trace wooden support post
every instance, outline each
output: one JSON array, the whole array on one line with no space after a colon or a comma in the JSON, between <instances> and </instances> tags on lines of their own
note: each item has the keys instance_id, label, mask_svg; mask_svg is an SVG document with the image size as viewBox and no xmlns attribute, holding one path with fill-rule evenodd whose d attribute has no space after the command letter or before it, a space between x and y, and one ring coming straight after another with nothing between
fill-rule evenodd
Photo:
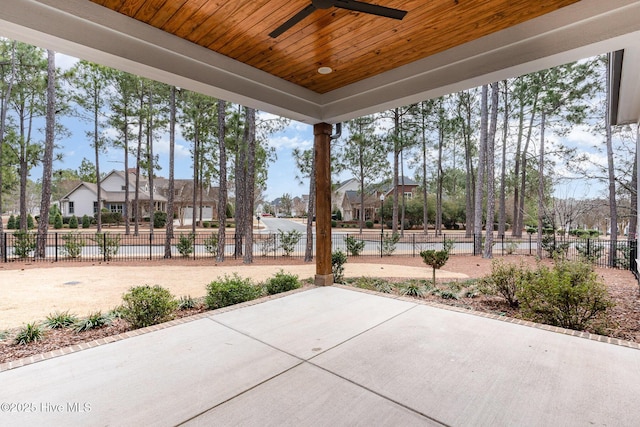
<instances>
[{"instance_id":1,"label":"wooden support post","mask_svg":"<svg viewBox=\"0 0 640 427\"><path fill-rule=\"evenodd\" d=\"M318 286L328 286L333 284L333 280L331 256L332 252L331 231L331 163L330 149L332 126L326 123L319 123L314 126L314 145L316 188L316 269L315 284Z\"/></svg>"}]
</instances>

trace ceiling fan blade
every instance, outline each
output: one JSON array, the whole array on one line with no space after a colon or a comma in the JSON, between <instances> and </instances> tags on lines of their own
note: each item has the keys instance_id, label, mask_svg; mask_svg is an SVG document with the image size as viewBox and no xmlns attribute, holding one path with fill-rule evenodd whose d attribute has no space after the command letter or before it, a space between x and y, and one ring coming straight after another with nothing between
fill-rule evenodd
<instances>
[{"instance_id":1,"label":"ceiling fan blade","mask_svg":"<svg viewBox=\"0 0 640 427\"><path fill-rule=\"evenodd\" d=\"M269 36L273 38L276 38L285 32L308 16L316 10L316 7L312 4L310 4L270 33Z\"/></svg>"},{"instance_id":2,"label":"ceiling fan blade","mask_svg":"<svg viewBox=\"0 0 640 427\"><path fill-rule=\"evenodd\" d=\"M360 12L371 14L379 16L401 20L403 19L407 12L407 11L391 8L353 0L335 0L333 4L335 7Z\"/></svg>"}]
</instances>

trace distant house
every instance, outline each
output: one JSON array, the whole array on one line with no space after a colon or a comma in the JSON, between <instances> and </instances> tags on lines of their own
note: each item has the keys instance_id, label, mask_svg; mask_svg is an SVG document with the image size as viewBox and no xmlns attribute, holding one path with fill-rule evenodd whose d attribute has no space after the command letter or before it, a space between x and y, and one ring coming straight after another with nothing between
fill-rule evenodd
<instances>
[{"instance_id":1,"label":"distant house","mask_svg":"<svg viewBox=\"0 0 640 427\"><path fill-rule=\"evenodd\" d=\"M101 180L101 203L97 202L97 184L81 182L61 199L61 208L63 216L69 216L74 215L81 218L83 215L94 216L99 209L106 209L111 212L124 213L126 187L125 172L113 170ZM191 180L178 179L174 181L174 211L182 224L185 219L192 219L193 205L193 185ZM209 220L217 218L217 188L203 188L202 195L197 193L196 207L198 220ZM160 177L154 179L153 197L154 201L154 210L167 212L168 180ZM141 217L148 217L150 212L150 194L149 181L141 177L139 183L138 198L140 202ZM130 218L134 217L134 206L136 175L129 171L129 186ZM202 197L202 216L198 208Z\"/></svg>"},{"instance_id":2,"label":"distant house","mask_svg":"<svg viewBox=\"0 0 640 427\"><path fill-rule=\"evenodd\" d=\"M365 220L374 220L379 214L380 202L380 196L393 197L394 189L392 182L374 184L365 189L364 207L361 206L359 187L358 181L354 178L340 184L333 193L332 202L332 210L340 210L343 220L348 221L359 220L363 211ZM419 184L413 180L407 177L400 177L398 187L398 192L400 195L404 194L405 199L410 199L414 197Z\"/></svg>"}]
</instances>

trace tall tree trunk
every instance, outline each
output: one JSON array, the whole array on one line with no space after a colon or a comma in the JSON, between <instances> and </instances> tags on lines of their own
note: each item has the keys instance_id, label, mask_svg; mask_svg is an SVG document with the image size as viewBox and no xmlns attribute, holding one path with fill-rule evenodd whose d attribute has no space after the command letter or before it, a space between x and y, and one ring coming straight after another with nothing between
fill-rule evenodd
<instances>
[{"instance_id":1,"label":"tall tree trunk","mask_svg":"<svg viewBox=\"0 0 640 427\"><path fill-rule=\"evenodd\" d=\"M404 237L404 232L405 226L404 228L406 208L405 191L404 163L403 155L403 151L401 151L400 156L400 160L401 180L400 185L401 189L400 194L401 192L401 206L400 229L400 235Z\"/></svg>"},{"instance_id":2,"label":"tall tree trunk","mask_svg":"<svg viewBox=\"0 0 640 427\"><path fill-rule=\"evenodd\" d=\"M542 240L543 228L544 206L544 171L545 139L546 117L546 111L543 109L541 113L540 140L538 174L538 193L537 234L537 256L540 260L542 257Z\"/></svg>"},{"instance_id":3,"label":"tall tree trunk","mask_svg":"<svg viewBox=\"0 0 640 427\"><path fill-rule=\"evenodd\" d=\"M154 124L153 119L154 112L153 111L154 106L153 101L153 92L152 87L150 87L149 94L149 117L147 123L147 144L148 172L149 194L149 209L150 235L153 236L154 232L155 201L154 194L154 165L153 142L153 128Z\"/></svg>"},{"instance_id":4,"label":"tall tree trunk","mask_svg":"<svg viewBox=\"0 0 640 427\"><path fill-rule=\"evenodd\" d=\"M175 170L175 133L176 111L176 87L172 85L170 93L169 106L170 110L169 133L170 142L169 151L169 178L167 194L167 217L164 250L164 258L172 258L171 246L173 235L174 199L175 199L175 180L174 176Z\"/></svg>"},{"instance_id":5,"label":"tall tree trunk","mask_svg":"<svg viewBox=\"0 0 640 427\"><path fill-rule=\"evenodd\" d=\"M244 184L246 178L247 170L246 161L247 157L248 129L245 116L245 125L240 143L238 145L236 154L235 173L236 204L235 215L236 228L235 231L235 256L239 258L243 256L242 240L246 232L246 210L247 206L246 195L246 188Z\"/></svg>"},{"instance_id":6,"label":"tall tree trunk","mask_svg":"<svg viewBox=\"0 0 640 427\"><path fill-rule=\"evenodd\" d=\"M316 185L315 178L315 155L311 155L311 170L309 178L309 191L308 212L306 232L307 240L306 238L305 258L305 262L309 262L313 261L313 219L316 215L315 202L315 189Z\"/></svg>"},{"instance_id":7,"label":"tall tree trunk","mask_svg":"<svg viewBox=\"0 0 640 427\"><path fill-rule=\"evenodd\" d=\"M96 104L94 104L93 114L94 134L94 151L95 159L97 202L96 222L97 224L97 232L100 233L102 229L102 217L101 213L102 205L102 200L101 177L99 160L100 154L100 147L101 145L99 131L99 114L100 112ZM94 99L97 99L98 94L94 94Z\"/></svg>"},{"instance_id":8,"label":"tall tree trunk","mask_svg":"<svg viewBox=\"0 0 640 427\"><path fill-rule=\"evenodd\" d=\"M436 179L436 203L435 226L435 235L439 237L442 233L443 199L443 170L442 163L444 139L444 111L442 103L442 97L439 101L438 113L439 117L438 124L438 154L436 168L437 172Z\"/></svg>"},{"instance_id":9,"label":"tall tree trunk","mask_svg":"<svg viewBox=\"0 0 640 427\"><path fill-rule=\"evenodd\" d=\"M636 125L636 136L635 153L633 167L631 187L632 188L631 195L631 216L629 224L629 240L634 241L638 239L638 235L637 231L638 227L638 211L639 213L638 204L639 199L638 196L638 164L640 152L638 150L638 145L640 142L640 125Z\"/></svg>"},{"instance_id":10,"label":"tall tree trunk","mask_svg":"<svg viewBox=\"0 0 640 427\"><path fill-rule=\"evenodd\" d=\"M253 263L253 218L254 208L255 186L255 172L256 150L255 127L256 113L254 109L249 108L245 108L246 126L248 130L247 147L247 171L245 183L245 200L246 204L245 217L246 224L245 241L245 247L243 263L248 264Z\"/></svg>"},{"instance_id":11,"label":"tall tree trunk","mask_svg":"<svg viewBox=\"0 0 640 427\"><path fill-rule=\"evenodd\" d=\"M483 202L484 174L487 162L486 157L486 152L488 133L488 86L483 84L481 98L481 113L480 136L477 173L475 189L474 224L474 254L482 254L482 217L483 212L482 208Z\"/></svg>"},{"instance_id":12,"label":"tall tree trunk","mask_svg":"<svg viewBox=\"0 0 640 427\"><path fill-rule=\"evenodd\" d=\"M503 124L502 147L500 181L499 208L499 219L498 236L502 238L505 236L506 230L506 153L508 133L509 114L508 89L508 84L507 80L504 80L504 109Z\"/></svg>"},{"instance_id":13,"label":"tall tree trunk","mask_svg":"<svg viewBox=\"0 0 640 427\"><path fill-rule=\"evenodd\" d=\"M610 84L610 73L606 72L606 97L605 120L605 130L607 154L608 174L609 205L610 227L609 267L616 267L618 230L618 219L616 195L616 190L615 175L610 117L610 101L611 97ZM607 64L611 63L611 52L607 57Z\"/></svg>"},{"instance_id":14,"label":"tall tree trunk","mask_svg":"<svg viewBox=\"0 0 640 427\"><path fill-rule=\"evenodd\" d=\"M495 161L494 157L495 147L495 138L497 126L498 104L498 82L491 83L491 112L489 132L487 138L486 151L487 193L486 228L486 237L483 258L492 258L493 241L494 233L493 227L495 216Z\"/></svg>"},{"instance_id":15,"label":"tall tree trunk","mask_svg":"<svg viewBox=\"0 0 640 427\"><path fill-rule=\"evenodd\" d=\"M222 100L218 100L217 106L218 114L218 133L219 155L219 184L218 205L217 209L219 226L218 231L218 241L217 262L223 262L225 257L226 234L225 230L226 226L227 185L227 170L226 166L227 162L226 149L226 102Z\"/></svg>"},{"instance_id":16,"label":"tall tree trunk","mask_svg":"<svg viewBox=\"0 0 640 427\"><path fill-rule=\"evenodd\" d=\"M125 127L123 135L124 135L123 141L124 147L124 161L125 183L125 203L123 209L123 213L125 225L125 235L130 235L130 217L131 213L130 202L130 196L129 189L130 185L129 166L129 150L128 143L129 145L128 124L128 108L125 108L124 119Z\"/></svg>"},{"instance_id":17,"label":"tall tree trunk","mask_svg":"<svg viewBox=\"0 0 640 427\"><path fill-rule=\"evenodd\" d=\"M194 140L193 163L193 175L192 198L192 218L191 230L194 237L196 232L197 218L197 190L199 187L199 176L200 178L199 169L200 164L199 160L200 150L199 126L196 122L194 125Z\"/></svg>"},{"instance_id":18,"label":"tall tree trunk","mask_svg":"<svg viewBox=\"0 0 640 427\"><path fill-rule=\"evenodd\" d=\"M400 115L399 110L397 107L394 111L394 138L393 167L393 196L392 219L392 225L391 229L393 234L397 233L398 227L398 212L399 200L398 196L399 168L399 156L400 150L399 146L400 142Z\"/></svg>"},{"instance_id":19,"label":"tall tree trunk","mask_svg":"<svg viewBox=\"0 0 640 427\"><path fill-rule=\"evenodd\" d=\"M139 116L138 125L138 135L136 155L136 162L134 203L135 207L134 226L134 235L139 236L140 210L141 211L139 194L141 165L140 166L142 145L144 114L144 82L140 80Z\"/></svg>"},{"instance_id":20,"label":"tall tree trunk","mask_svg":"<svg viewBox=\"0 0 640 427\"><path fill-rule=\"evenodd\" d=\"M522 231L524 227L525 198L526 194L526 182L528 158L528 150L532 136L533 124L537 107L538 99L538 95L537 93L532 107L525 144L521 153L522 159L521 163L522 165L522 169L519 195L518 220L518 227L516 237L522 237Z\"/></svg>"},{"instance_id":21,"label":"tall tree trunk","mask_svg":"<svg viewBox=\"0 0 640 427\"><path fill-rule=\"evenodd\" d=\"M424 235L428 235L428 207L427 174L427 154L426 131L426 118L423 109L423 114L421 114L421 118L422 122L421 126L422 148L422 185L423 207L423 231ZM424 107L424 101L423 104Z\"/></svg>"},{"instance_id":22,"label":"tall tree trunk","mask_svg":"<svg viewBox=\"0 0 640 427\"><path fill-rule=\"evenodd\" d=\"M462 126L465 156L465 166L466 170L465 179L465 231L465 237L469 238L473 236L474 222L474 205L473 201L475 186L474 170L473 166L472 143L470 131L471 127L471 110L470 105L465 105L461 97L466 92L461 92L458 96L458 116L464 121ZM465 107L463 112L463 107Z\"/></svg>"},{"instance_id":23,"label":"tall tree trunk","mask_svg":"<svg viewBox=\"0 0 640 427\"><path fill-rule=\"evenodd\" d=\"M16 73L16 57L15 53L16 49L16 41L12 41L11 69L11 74L4 93L2 95L2 103L0 107L0 213L4 212L2 198L2 193L1 189L3 188L2 170L4 145L4 138L7 112L8 110L8 100L10 99ZM0 260L4 258L4 245L0 244ZM0 243L4 232L2 221L0 219Z\"/></svg>"},{"instance_id":24,"label":"tall tree trunk","mask_svg":"<svg viewBox=\"0 0 640 427\"><path fill-rule=\"evenodd\" d=\"M42 188L40 207L40 217L38 223L38 235L36 252L36 256L40 258L45 258L46 254L46 238L48 230L49 220L49 211L51 199L51 187L53 163L53 154L55 138L56 83L55 52L47 50L48 65L47 70L47 91L46 114L45 145L43 163Z\"/></svg>"}]
</instances>

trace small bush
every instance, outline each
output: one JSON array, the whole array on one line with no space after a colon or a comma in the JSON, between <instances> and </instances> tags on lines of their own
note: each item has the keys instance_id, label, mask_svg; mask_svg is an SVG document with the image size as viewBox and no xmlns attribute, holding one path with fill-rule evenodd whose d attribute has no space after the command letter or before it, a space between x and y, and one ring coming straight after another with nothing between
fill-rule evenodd
<instances>
[{"instance_id":1,"label":"small bush","mask_svg":"<svg viewBox=\"0 0 640 427\"><path fill-rule=\"evenodd\" d=\"M522 313L527 319L570 329L583 330L598 321L606 321L607 312L613 305L605 284L599 280L591 265L583 262L575 262L563 260L557 262L552 269L544 266L540 267L523 286L517 295L520 302Z\"/></svg>"},{"instance_id":2,"label":"small bush","mask_svg":"<svg viewBox=\"0 0 640 427\"><path fill-rule=\"evenodd\" d=\"M506 263L501 260L494 260L492 263L492 272L489 280L499 294L502 295L510 306L516 308L520 305L517 296L524 284L530 280L533 273L522 261L519 266L511 263Z\"/></svg>"},{"instance_id":3,"label":"small bush","mask_svg":"<svg viewBox=\"0 0 640 427\"><path fill-rule=\"evenodd\" d=\"M218 237L216 233L211 233L211 235L206 238L205 237L204 244L206 252L212 255L213 256L217 256L218 254Z\"/></svg>"},{"instance_id":4,"label":"small bush","mask_svg":"<svg viewBox=\"0 0 640 427\"><path fill-rule=\"evenodd\" d=\"M233 276L226 275L221 279L214 281L207 285L207 294L205 298L205 305L210 309L215 309L224 307L255 299L259 297L261 293L260 289L253 285L250 279L242 279L235 272Z\"/></svg>"},{"instance_id":5,"label":"small bush","mask_svg":"<svg viewBox=\"0 0 640 427\"><path fill-rule=\"evenodd\" d=\"M297 275L290 274L286 273L281 269L275 276L267 280L266 285L266 290L269 295L285 292L299 288L301 285L300 281Z\"/></svg>"},{"instance_id":6,"label":"small bush","mask_svg":"<svg viewBox=\"0 0 640 427\"><path fill-rule=\"evenodd\" d=\"M16 217L12 214L11 214L8 221L7 225L7 229L17 229L19 226L18 222L16 221Z\"/></svg>"},{"instance_id":7,"label":"small bush","mask_svg":"<svg viewBox=\"0 0 640 427\"><path fill-rule=\"evenodd\" d=\"M135 328L141 328L153 325L167 321L173 317L173 312L178 308L178 303L168 289L156 285L152 287L148 285L144 285L131 288L123 297L122 316Z\"/></svg>"},{"instance_id":8,"label":"small bush","mask_svg":"<svg viewBox=\"0 0 640 427\"><path fill-rule=\"evenodd\" d=\"M30 230L35 228L35 222L33 216L30 214L28 214L27 217L27 228Z\"/></svg>"},{"instance_id":9,"label":"small bush","mask_svg":"<svg viewBox=\"0 0 640 427\"><path fill-rule=\"evenodd\" d=\"M260 248L262 256L268 256L270 255L275 256L275 254L277 247L276 235L273 234L268 236L268 237L260 242Z\"/></svg>"},{"instance_id":10,"label":"small bush","mask_svg":"<svg viewBox=\"0 0 640 427\"><path fill-rule=\"evenodd\" d=\"M422 257L424 263L432 267L432 276L433 284L435 287L436 279L436 269L440 269L441 267L445 265L449 258L449 254L454 245L453 241L449 240L445 240L443 244L443 249L438 251L434 250L425 250L420 252L420 256Z\"/></svg>"},{"instance_id":11,"label":"small bush","mask_svg":"<svg viewBox=\"0 0 640 427\"><path fill-rule=\"evenodd\" d=\"M89 216L85 214L82 218L82 227L83 229L87 229L90 228L91 224L91 220Z\"/></svg>"},{"instance_id":12,"label":"small bush","mask_svg":"<svg viewBox=\"0 0 640 427\"><path fill-rule=\"evenodd\" d=\"M76 323L78 319L75 315L69 313L69 310L64 312L56 312L47 316L45 322L46 326L52 329L56 329L69 327Z\"/></svg>"},{"instance_id":13,"label":"small bush","mask_svg":"<svg viewBox=\"0 0 640 427\"><path fill-rule=\"evenodd\" d=\"M192 232L187 235L183 234L179 236L179 240L176 247L181 256L186 258L190 256L194 251L194 244L195 236Z\"/></svg>"},{"instance_id":14,"label":"small bush","mask_svg":"<svg viewBox=\"0 0 640 427\"><path fill-rule=\"evenodd\" d=\"M279 229L278 230L279 240L281 249L285 252L285 256L290 256L294 251L296 246L302 237L302 233L296 230L285 232Z\"/></svg>"},{"instance_id":15,"label":"small bush","mask_svg":"<svg viewBox=\"0 0 640 427\"><path fill-rule=\"evenodd\" d=\"M74 330L77 332L81 332L99 328L110 325L112 323L112 319L110 316L102 314L101 310L96 312L92 313L86 318L78 320L74 325Z\"/></svg>"},{"instance_id":16,"label":"small bush","mask_svg":"<svg viewBox=\"0 0 640 427\"><path fill-rule=\"evenodd\" d=\"M366 243L362 240L358 240L351 236L346 236L344 239L346 244L346 248L349 253L353 256L358 256L364 249Z\"/></svg>"},{"instance_id":17,"label":"small bush","mask_svg":"<svg viewBox=\"0 0 640 427\"><path fill-rule=\"evenodd\" d=\"M32 323L28 323L21 328L18 332L15 338L15 343L19 345L25 345L34 342L38 341L44 337L44 332L41 326L34 322Z\"/></svg>"},{"instance_id":18,"label":"small bush","mask_svg":"<svg viewBox=\"0 0 640 427\"><path fill-rule=\"evenodd\" d=\"M80 233L70 233L62 236L63 242L62 253L66 256L74 259L80 257L82 253L82 249L86 244L86 243L83 237Z\"/></svg>"},{"instance_id":19,"label":"small bush","mask_svg":"<svg viewBox=\"0 0 640 427\"><path fill-rule=\"evenodd\" d=\"M332 253L332 269L333 279L334 283L344 283L344 265L347 261L347 256L342 251L338 250Z\"/></svg>"},{"instance_id":20,"label":"small bush","mask_svg":"<svg viewBox=\"0 0 640 427\"><path fill-rule=\"evenodd\" d=\"M396 245L400 238L400 234L396 233L391 234L385 233L382 240L381 252L383 256L391 256L396 249Z\"/></svg>"},{"instance_id":21,"label":"small bush","mask_svg":"<svg viewBox=\"0 0 640 427\"><path fill-rule=\"evenodd\" d=\"M109 232L103 233L96 233L94 240L98 247L99 253L103 256L105 260L109 261L119 252L120 242L121 237L119 235L111 236Z\"/></svg>"},{"instance_id":22,"label":"small bush","mask_svg":"<svg viewBox=\"0 0 640 427\"><path fill-rule=\"evenodd\" d=\"M54 225L54 229L62 229L63 227L63 222L62 215L59 213L57 213L54 217L54 222L53 220Z\"/></svg>"},{"instance_id":23,"label":"small bush","mask_svg":"<svg viewBox=\"0 0 640 427\"><path fill-rule=\"evenodd\" d=\"M74 215L72 215L69 219L69 228L72 229L77 229L78 227L79 226L77 217Z\"/></svg>"},{"instance_id":24,"label":"small bush","mask_svg":"<svg viewBox=\"0 0 640 427\"><path fill-rule=\"evenodd\" d=\"M365 227L368 229L372 229L374 225L374 224L371 220L367 220L365 223Z\"/></svg>"},{"instance_id":25,"label":"small bush","mask_svg":"<svg viewBox=\"0 0 640 427\"><path fill-rule=\"evenodd\" d=\"M26 258L35 250L36 246L36 240L34 235L27 232L21 231L17 231L13 233L15 239L14 242L14 251L15 255L22 259Z\"/></svg>"},{"instance_id":26,"label":"small bush","mask_svg":"<svg viewBox=\"0 0 640 427\"><path fill-rule=\"evenodd\" d=\"M156 228L162 228L166 226L167 220L167 213L162 211L154 211L154 220L153 227Z\"/></svg>"}]
</instances>

